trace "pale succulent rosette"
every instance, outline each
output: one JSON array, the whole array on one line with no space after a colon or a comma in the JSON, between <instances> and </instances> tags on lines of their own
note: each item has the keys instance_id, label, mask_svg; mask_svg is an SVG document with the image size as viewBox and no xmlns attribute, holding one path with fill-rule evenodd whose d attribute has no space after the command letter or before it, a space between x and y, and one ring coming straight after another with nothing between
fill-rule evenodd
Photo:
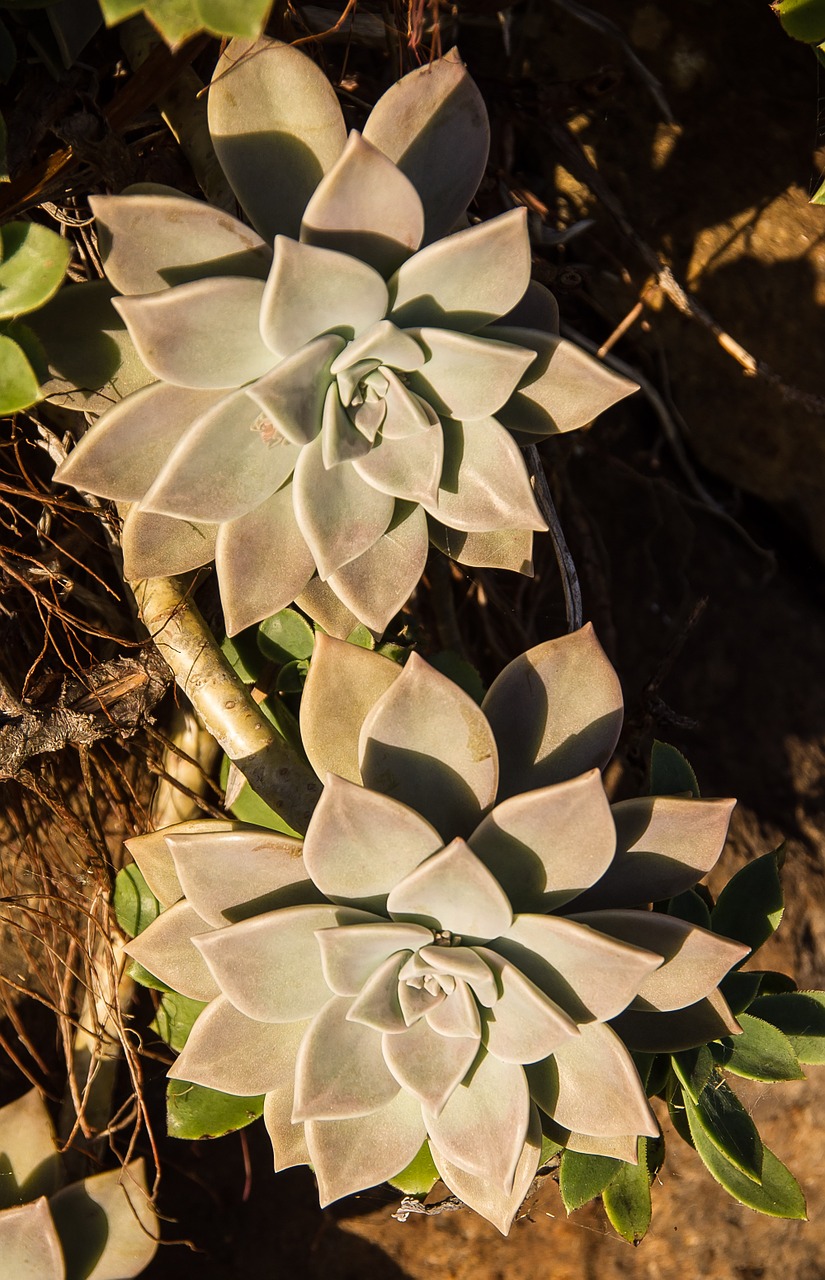
<instances>
[{"instance_id":1,"label":"pale succulent rosette","mask_svg":"<svg viewBox=\"0 0 825 1280\"><path fill-rule=\"evenodd\" d=\"M323 73L302 53L275 40L232 41L218 64L209 97L209 120L216 153L254 231L224 212L166 187L134 187L125 195L93 198L105 270L148 382L106 412L56 474L60 481L132 505L122 530L127 577L180 573L215 560L228 629L232 633L283 608L309 588L305 605L329 629L345 635L357 619L380 632L418 584L430 540L464 563L531 572L532 532L547 527L536 506L519 445L582 426L634 388L557 334L553 298L530 280L531 253L523 207L453 233L484 174L490 136L483 101L455 53L404 77L378 101L362 133L347 131L335 93ZM86 285L73 294L81 307Z\"/></svg>"},{"instance_id":2,"label":"pale succulent rosette","mask_svg":"<svg viewBox=\"0 0 825 1280\"><path fill-rule=\"evenodd\" d=\"M279 1168L311 1162L324 1203L398 1175L428 1139L435 1165L449 1189L506 1232L535 1173L540 1156L543 1112L576 1150L636 1160L637 1137L659 1131L625 1042L610 1021L629 1017L675 1049L739 1029L716 986L748 949L646 905L689 889L715 864L725 840L732 802L661 796L608 804L599 773L614 749L622 718L622 692L590 627L533 649L506 667L481 706L414 654L403 669L370 651L319 635L302 706L302 733L310 759L327 783L303 843L239 824L195 823L132 841L129 846L167 910L130 945L133 956L175 990L208 1002L170 1075L240 1096L266 1095L264 1114Z\"/></svg>"}]
</instances>

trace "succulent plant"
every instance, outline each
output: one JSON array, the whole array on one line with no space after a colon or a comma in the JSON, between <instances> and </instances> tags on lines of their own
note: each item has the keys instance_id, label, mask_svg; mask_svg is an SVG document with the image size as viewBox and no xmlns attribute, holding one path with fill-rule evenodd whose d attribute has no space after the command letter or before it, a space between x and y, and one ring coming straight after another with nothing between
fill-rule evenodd
<instances>
[{"instance_id":1,"label":"succulent plant","mask_svg":"<svg viewBox=\"0 0 825 1280\"><path fill-rule=\"evenodd\" d=\"M254 231L225 213L167 187L144 187L92 199L112 299L146 371L143 385L107 411L56 473L58 481L132 505L122 528L127 577L181 573L215 559L228 630L232 634L298 599L329 630L345 636L357 620L380 632L417 586L431 540L463 563L531 571L532 531L544 529L519 447L582 426L635 387L559 336L554 301L530 276L531 254L524 207L469 226L465 212L484 172L490 136L483 100L454 52L404 77L379 100L361 132L348 133L335 93L320 68L293 47L266 38L231 42L217 65L208 101L215 151ZM60 301L61 327L84 306L98 285L78 286Z\"/></svg>"},{"instance_id":2,"label":"succulent plant","mask_svg":"<svg viewBox=\"0 0 825 1280\"><path fill-rule=\"evenodd\" d=\"M121 1170L107 1171L65 1186L66 1176L49 1116L38 1092L33 1090L0 1110L0 1272L11 1280L131 1280L141 1274L151 1261L157 1249L157 1222L149 1206L143 1160L132 1161Z\"/></svg>"},{"instance_id":3,"label":"succulent plant","mask_svg":"<svg viewBox=\"0 0 825 1280\"><path fill-rule=\"evenodd\" d=\"M376 654L319 634L302 703L301 729L308 756L326 785L303 843L241 824L200 822L138 838L129 845L149 884L167 909L129 945L132 956L172 989L207 1004L169 1075L238 1096L266 1095L264 1114L278 1168L312 1163L323 1203L398 1175L428 1141L436 1168L449 1188L506 1233L539 1164L543 1124L565 1134L568 1149L636 1161L637 1137L659 1133L627 1044L650 1033L676 1050L739 1030L716 986L749 948L648 906L686 891L713 867L724 843L733 802L661 795L609 805L599 772L613 753L623 716L620 684L590 627L530 650L503 670L481 706L413 653L403 669Z\"/></svg>"}]
</instances>

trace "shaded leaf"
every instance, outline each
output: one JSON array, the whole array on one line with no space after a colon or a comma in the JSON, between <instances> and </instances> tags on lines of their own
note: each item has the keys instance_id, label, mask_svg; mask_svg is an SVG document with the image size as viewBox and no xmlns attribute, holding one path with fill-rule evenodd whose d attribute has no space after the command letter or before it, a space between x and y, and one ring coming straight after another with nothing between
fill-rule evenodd
<instances>
[{"instance_id":1,"label":"shaded leaf","mask_svg":"<svg viewBox=\"0 0 825 1280\"><path fill-rule=\"evenodd\" d=\"M693 889L689 889L670 899L667 905L667 913L681 919L709 930L711 929L711 917L710 910L701 895Z\"/></svg>"},{"instance_id":2,"label":"shaded leaf","mask_svg":"<svg viewBox=\"0 0 825 1280\"><path fill-rule=\"evenodd\" d=\"M718 1074L701 1093L696 1104L697 1119L714 1145L732 1164L749 1178L757 1182L761 1180L763 1160L763 1146L754 1122L733 1091Z\"/></svg>"},{"instance_id":3,"label":"shaded leaf","mask_svg":"<svg viewBox=\"0 0 825 1280\"><path fill-rule=\"evenodd\" d=\"M567 1149L561 1156L559 1175L559 1186L565 1208L568 1214L581 1207L602 1193L620 1167L620 1162L606 1157L582 1154Z\"/></svg>"},{"instance_id":4,"label":"shaded leaf","mask_svg":"<svg viewBox=\"0 0 825 1280\"><path fill-rule=\"evenodd\" d=\"M10 222L2 228L3 259L0 265L0 318L9 318L32 310L42 305L56 292L65 274L71 252L69 242L38 223Z\"/></svg>"},{"instance_id":5,"label":"shaded leaf","mask_svg":"<svg viewBox=\"0 0 825 1280\"><path fill-rule=\"evenodd\" d=\"M121 869L116 878L114 892L114 907L118 924L131 937L135 937L149 926L160 914L161 904L149 888L144 876L137 865L131 864Z\"/></svg>"},{"instance_id":6,"label":"shaded leaf","mask_svg":"<svg viewBox=\"0 0 825 1280\"><path fill-rule=\"evenodd\" d=\"M446 650L431 656L430 663L433 667L451 680L462 689L480 705L484 698L485 688L478 670L469 662L453 650Z\"/></svg>"},{"instance_id":7,"label":"shaded leaf","mask_svg":"<svg viewBox=\"0 0 825 1280\"><path fill-rule=\"evenodd\" d=\"M296 835L295 831L246 783L242 788L237 797L229 807L233 817L241 821L289 835ZM225 790L229 774L229 759L224 756L221 763L220 778L221 785Z\"/></svg>"},{"instance_id":8,"label":"shaded leaf","mask_svg":"<svg viewBox=\"0 0 825 1280\"><path fill-rule=\"evenodd\" d=\"M256 641L256 632L250 628L231 637L226 635L221 643L221 650L240 679L246 684L255 684L264 665L263 654Z\"/></svg>"},{"instance_id":9,"label":"shaded leaf","mask_svg":"<svg viewBox=\"0 0 825 1280\"><path fill-rule=\"evenodd\" d=\"M425 1141L416 1156L400 1173L389 1179L389 1183L406 1195L421 1197L426 1196L439 1178L439 1173L433 1161L428 1141Z\"/></svg>"},{"instance_id":10,"label":"shaded leaf","mask_svg":"<svg viewBox=\"0 0 825 1280\"><path fill-rule=\"evenodd\" d=\"M747 971L735 971L728 974L719 984L719 989L736 1017L749 1007L760 991L762 976L759 972Z\"/></svg>"},{"instance_id":11,"label":"shaded leaf","mask_svg":"<svg viewBox=\"0 0 825 1280\"><path fill-rule=\"evenodd\" d=\"M778 871L784 863L784 844L777 849L746 865L731 879L721 892L711 915L713 931L746 944L756 951L774 932L781 921L784 910L784 897Z\"/></svg>"},{"instance_id":12,"label":"shaded leaf","mask_svg":"<svg viewBox=\"0 0 825 1280\"><path fill-rule=\"evenodd\" d=\"M681 1138L691 1146L695 1146L691 1133L687 1117L682 1089L676 1086L669 1094L667 1100L669 1115L674 1128Z\"/></svg>"},{"instance_id":13,"label":"shaded leaf","mask_svg":"<svg viewBox=\"0 0 825 1280\"><path fill-rule=\"evenodd\" d=\"M183 1139L194 1139L218 1137L245 1127L259 1117L263 1113L264 1095L252 1097L239 1097L226 1094L184 1081L170 1080L167 1085L167 1129L170 1136Z\"/></svg>"},{"instance_id":14,"label":"shaded leaf","mask_svg":"<svg viewBox=\"0 0 825 1280\"><path fill-rule=\"evenodd\" d=\"M16 341L6 334L0 334L0 414L7 415L30 406L38 399L39 391L38 380L26 356Z\"/></svg>"},{"instance_id":15,"label":"shaded leaf","mask_svg":"<svg viewBox=\"0 0 825 1280\"><path fill-rule=\"evenodd\" d=\"M782 1030L751 1014L743 1013L738 1019L743 1029L743 1035L735 1037L732 1053L726 1064L727 1069L735 1074L751 1079L769 1082L805 1078L791 1043Z\"/></svg>"},{"instance_id":16,"label":"shaded leaf","mask_svg":"<svg viewBox=\"0 0 825 1280\"><path fill-rule=\"evenodd\" d=\"M149 1025L176 1053L180 1053L184 1047L196 1019L206 1006L204 1002L197 1001L174 992L166 992L161 995L155 1017Z\"/></svg>"},{"instance_id":17,"label":"shaded leaf","mask_svg":"<svg viewBox=\"0 0 825 1280\"><path fill-rule=\"evenodd\" d=\"M700 792L695 773L684 755L671 745L655 740L652 748L650 766L650 795L676 795L688 793L699 799Z\"/></svg>"},{"instance_id":18,"label":"shaded leaf","mask_svg":"<svg viewBox=\"0 0 825 1280\"><path fill-rule=\"evenodd\" d=\"M261 622L257 634L258 647L265 657L279 664L284 664L296 659L310 659L314 646L314 630L303 616L291 608L286 608Z\"/></svg>"},{"instance_id":19,"label":"shaded leaf","mask_svg":"<svg viewBox=\"0 0 825 1280\"><path fill-rule=\"evenodd\" d=\"M695 1049L685 1051L673 1055L671 1059L673 1071L694 1102L698 1102L700 1096L710 1081L715 1065L713 1057L706 1045Z\"/></svg>"},{"instance_id":20,"label":"shaded leaf","mask_svg":"<svg viewBox=\"0 0 825 1280\"><path fill-rule=\"evenodd\" d=\"M614 1177L602 1193L604 1207L609 1220L616 1231L631 1244L638 1245L649 1229L652 1213L648 1159L648 1139L639 1138L638 1165L621 1164Z\"/></svg>"},{"instance_id":21,"label":"shaded leaf","mask_svg":"<svg viewBox=\"0 0 825 1280\"><path fill-rule=\"evenodd\" d=\"M800 992L789 992L760 996L750 1008L753 1015L779 1029L787 1038L799 1062L804 1064L817 1065L825 1063L825 992L818 991Z\"/></svg>"}]
</instances>

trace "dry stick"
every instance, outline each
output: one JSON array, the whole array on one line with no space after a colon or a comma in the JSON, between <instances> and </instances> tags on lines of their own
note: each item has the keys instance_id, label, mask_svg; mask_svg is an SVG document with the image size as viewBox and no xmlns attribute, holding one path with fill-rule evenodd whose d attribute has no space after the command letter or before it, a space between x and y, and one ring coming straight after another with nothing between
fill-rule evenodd
<instances>
[{"instance_id":1,"label":"dry stick","mask_svg":"<svg viewBox=\"0 0 825 1280\"><path fill-rule=\"evenodd\" d=\"M199 717L231 761L244 773L254 791L297 832L304 833L321 791L318 779L275 730L225 658L195 604L189 599L190 583L183 578L148 578L131 584L142 621Z\"/></svg>"},{"instance_id":2,"label":"dry stick","mask_svg":"<svg viewBox=\"0 0 825 1280\"><path fill-rule=\"evenodd\" d=\"M529 445L524 450L531 482L539 508L548 525L562 581L568 627L568 632L578 631L583 626L583 615L580 582L574 561L566 542L536 445Z\"/></svg>"}]
</instances>

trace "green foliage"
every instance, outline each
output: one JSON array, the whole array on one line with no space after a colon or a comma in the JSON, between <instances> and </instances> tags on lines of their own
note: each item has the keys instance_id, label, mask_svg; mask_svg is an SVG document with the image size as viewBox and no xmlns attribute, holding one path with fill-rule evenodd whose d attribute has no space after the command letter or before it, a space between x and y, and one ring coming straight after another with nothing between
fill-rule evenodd
<instances>
[{"instance_id":1,"label":"green foliage","mask_svg":"<svg viewBox=\"0 0 825 1280\"><path fill-rule=\"evenodd\" d=\"M240 679L246 684L254 685L260 676L264 663L264 657L257 643L256 629L250 628L233 637L225 636L221 644L221 650Z\"/></svg>"},{"instance_id":2,"label":"green foliage","mask_svg":"<svg viewBox=\"0 0 825 1280\"><path fill-rule=\"evenodd\" d=\"M196 1019L205 1007L204 1003L184 996L176 992L171 991L162 993L157 1009L156 1016L149 1026L177 1053L181 1052L187 1040Z\"/></svg>"},{"instance_id":3,"label":"green foliage","mask_svg":"<svg viewBox=\"0 0 825 1280\"><path fill-rule=\"evenodd\" d=\"M7 224L0 232L2 243L2 259L0 269L0 414L10 414L27 407L37 401L43 355L31 331L15 323L16 317L36 310L54 295L65 275L70 255L69 243L52 231L37 224L19 221ZM7 178L5 162L5 126L3 126L0 144L3 177Z\"/></svg>"},{"instance_id":4,"label":"green foliage","mask_svg":"<svg viewBox=\"0 0 825 1280\"><path fill-rule=\"evenodd\" d=\"M615 1176L621 1162L611 1158L586 1154L565 1150L561 1156L559 1172L559 1186L565 1209L568 1214L580 1208L601 1194Z\"/></svg>"},{"instance_id":5,"label":"green foliage","mask_svg":"<svg viewBox=\"0 0 825 1280\"><path fill-rule=\"evenodd\" d=\"M686 758L675 747L655 739L651 753L649 790L651 795L675 795L688 793L699 799L700 792L695 773Z\"/></svg>"},{"instance_id":6,"label":"green foliage","mask_svg":"<svg viewBox=\"0 0 825 1280\"><path fill-rule=\"evenodd\" d=\"M135 937L149 926L159 916L161 909L160 903L150 889L142 873L135 863L122 868L116 877L113 902L116 918L121 929L131 937Z\"/></svg>"},{"instance_id":7,"label":"green foliage","mask_svg":"<svg viewBox=\"0 0 825 1280\"><path fill-rule=\"evenodd\" d=\"M742 1077L767 1082L805 1078L791 1043L781 1030L762 1019L743 1012L738 1019L743 1029L743 1034L734 1038L732 1054L726 1065L728 1070Z\"/></svg>"},{"instance_id":8,"label":"green foliage","mask_svg":"<svg viewBox=\"0 0 825 1280\"><path fill-rule=\"evenodd\" d=\"M602 1193L603 1204L610 1223L619 1234L630 1243L636 1245L643 1239L649 1227L652 1214L648 1154L650 1139L638 1138L638 1165L621 1163L613 1178Z\"/></svg>"},{"instance_id":9,"label":"green foliage","mask_svg":"<svg viewBox=\"0 0 825 1280\"><path fill-rule=\"evenodd\" d=\"M176 45L203 30L217 36L237 36L255 38L263 30L271 5L271 0L142 0L99 0L106 24L113 25L143 11L170 45Z\"/></svg>"},{"instance_id":10,"label":"green foliage","mask_svg":"<svg viewBox=\"0 0 825 1280\"><path fill-rule=\"evenodd\" d=\"M360 623L347 635L347 642L361 648L371 650L375 650L375 640L369 629L364 625Z\"/></svg>"},{"instance_id":11,"label":"green foliage","mask_svg":"<svg viewBox=\"0 0 825 1280\"><path fill-rule=\"evenodd\" d=\"M426 1139L416 1156L399 1174L389 1180L390 1184L406 1195L420 1197L426 1196L432 1188L439 1177L438 1171L432 1159L429 1143Z\"/></svg>"},{"instance_id":12,"label":"green foliage","mask_svg":"<svg viewBox=\"0 0 825 1280\"><path fill-rule=\"evenodd\" d=\"M693 889L689 889L668 901L667 910L669 914L706 929L711 929L711 920L710 909L702 896Z\"/></svg>"},{"instance_id":13,"label":"green foliage","mask_svg":"<svg viewBox=\"0 0 825 1280\"><path fill-rule=\"evenodd\" d=\"M808 992L790 992L760 996L750 1008L754 1017L779 1029L786 1037L800 1063L808 1065L819 1065L825 1063L825 992L812 991Z\"/></svg>"},{"instance_id":14,"label":"green foliage","mask_svg":"<svg viewBox=\"0 0 825 1280\"><path fill-rule=\"evenodd\" d=\"M784 844L775 851L764 855L742 868L722 890L711 915L712 931L748 945L755 951L770 937L780 924L784 910L784 898L779 873L784 861Z\"/></svg>"},{"instance_id":15,"label":"green foliage","mask_svg":"<svg viewBox=\"0 0 825 1280\"><path fill-rule=\"evenodd\" d=\"M262 654L271 661L280 665L299 659L305 660L310 658L314 645L314 631L304 617L292 608L287 608L264 620L259 626L257 632L257 644Z\"/></svg>"},{"instance_id":16,"label":"green foliage","mask_svg":"<svg viewBox=\"0 0 825 1280\"><path fill-rule=\"evenodd\" d=\"M759 1183L762 1174L763 1156L763 1146L754 1122L733 1091L717 1072L695 1100L697 1122L723 1156L750 1179Z\"/></svg>"},{"instance_id":17,"label":"green foliage","mask_svg":"<svg viewBox=\"0 0 825 1280\"><path fill-rule=\"evenodd\" d=\"M433 656L429 660L431 666L449 678L480 705L483 700L486 691L478 670L470 663L453 650L446 650Z\"/></svg>"},{"instance_id":18,"label":"green foliage","mask_svg":"<svg viewBox=\"0 0 825 1280\"><path fill-rule=\"evenodd\" d=\"M825 0L776 0L773 6L778 15L786 33L795 39L810 44L819 44L825 41Z\"/></svg>"},{"instance_id":19,"label":"green foliage","mask_svg":"<svg viewBox=\"0 0 825 1280\"><path fill-rule=\"evenodd\" d=\"M293 836L293 830L246 782L229 809L233 817L241 821ZM224 756L221 763L220 774L220 785L225 788L228 780L230 761Z\"/></svg>"},{"instance_id":20,"label":"green foliage","mask_svg":"<svg viewBox=\"0 0 825 1280\"><path fill-rule=\"evenodd\" d=\"M696 1103L710 1081L715 1069L715 1062L707 1045L699 1048L685 1051L672 1056L671 1061L674 1073L693 1101Z\"/></svg>"},{"instance_id":21,"label":"green foliage","mask_svg":"<svg viewBox=\"0 0 825 1280\"><path fill-rule=\"evenodd\" d=\"M195 1084L178 1080L169 1080L167 1086L167 1129L170 1136L182 1139L195 1139L219 1137L245 1127L256 1120L263 1112L264 1096L242 1097L226 1094Z\"/></svg>"}]
</instances>

